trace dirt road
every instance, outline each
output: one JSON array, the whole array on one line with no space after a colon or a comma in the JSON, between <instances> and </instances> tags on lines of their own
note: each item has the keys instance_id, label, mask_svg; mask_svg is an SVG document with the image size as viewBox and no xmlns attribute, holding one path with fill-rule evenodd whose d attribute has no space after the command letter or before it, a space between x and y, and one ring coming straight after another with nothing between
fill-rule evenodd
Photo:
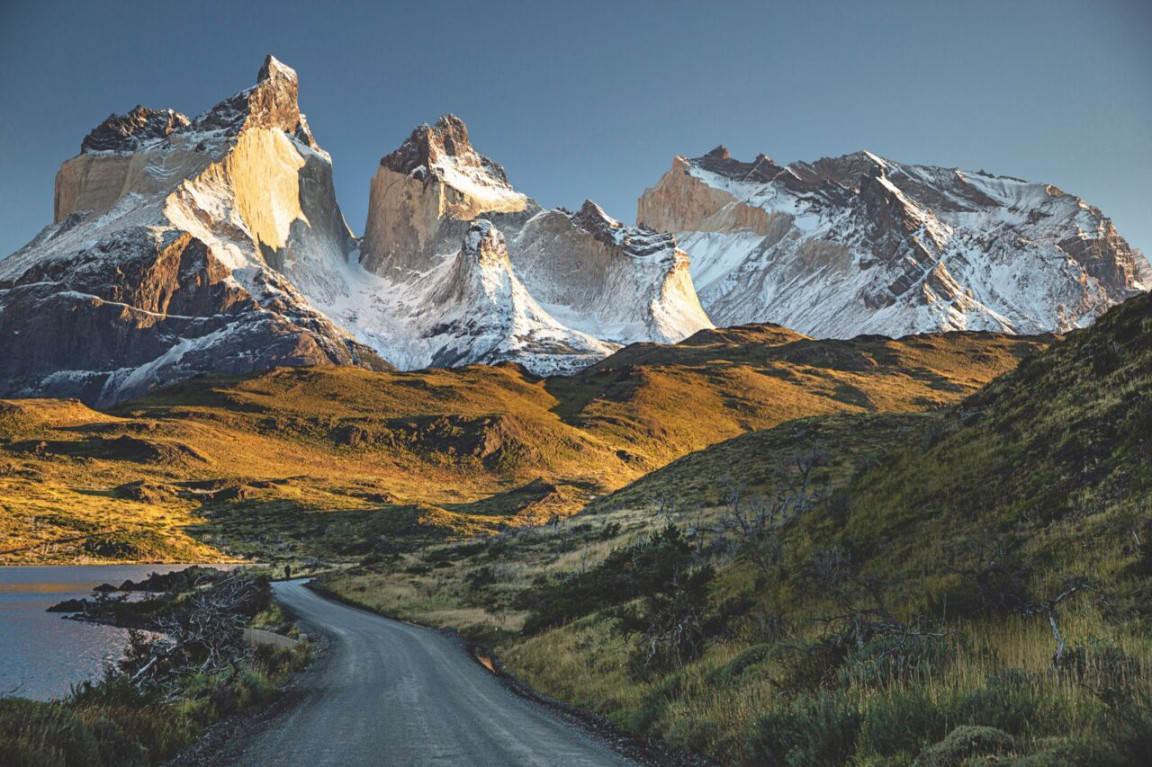
<instances>
[{"instance_id":1,"label":"dirt road","mask_svg":"<svg viewBox=\"0 0 1152 767\"><path fill-rule=\"evenodd\" d=\"M514 693L472 659L453 638L329 601L297 581L274 584L275 596L311 630L321 630L333 639L330 648L299 682L289 705L228 746L219 763L284 767L326 765L476 765L481 766L534 765L629 765L634 764L588 733L549 710Z\"/></svg>"}]
</instances>

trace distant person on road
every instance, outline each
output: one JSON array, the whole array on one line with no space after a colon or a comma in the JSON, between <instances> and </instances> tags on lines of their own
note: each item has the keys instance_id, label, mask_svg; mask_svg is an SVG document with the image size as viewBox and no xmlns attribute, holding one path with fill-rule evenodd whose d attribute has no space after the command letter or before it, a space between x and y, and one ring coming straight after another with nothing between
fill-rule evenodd
<instances>
[{"instance_id":1,"label":"distant person on road","mask_svg":"<svg viewBox=\"0 0 1152 767\"><path fill-rule=\"evenodd\" d=\"M286 564L284 568L285 577L286 581L291 579L291 573L292 569L290 564Z\"/></svg>"}]
</instances>

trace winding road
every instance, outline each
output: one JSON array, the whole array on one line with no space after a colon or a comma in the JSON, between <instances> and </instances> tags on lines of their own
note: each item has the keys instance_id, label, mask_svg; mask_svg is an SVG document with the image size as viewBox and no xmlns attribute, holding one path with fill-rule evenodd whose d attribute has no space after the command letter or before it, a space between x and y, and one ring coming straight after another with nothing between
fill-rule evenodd
<instances>
[{"instance_id":1,"label":"winding road","mask_svg":"<svg viewBox=\"0 0 1152 767\"><path fill-rule=\"evenodd\" d=\"M512 692L474 660L451 637L333 602L306 588L300 580L273 584L276 599L297 615L309 630L323 632L333 639L329 650L304 674L292 692L293 701L235 741L219 759L221 764L270 766L365 765L404 767L411 765L555 765L559 766L636 764L550 710Z\"/></svg>"}]
</instances>

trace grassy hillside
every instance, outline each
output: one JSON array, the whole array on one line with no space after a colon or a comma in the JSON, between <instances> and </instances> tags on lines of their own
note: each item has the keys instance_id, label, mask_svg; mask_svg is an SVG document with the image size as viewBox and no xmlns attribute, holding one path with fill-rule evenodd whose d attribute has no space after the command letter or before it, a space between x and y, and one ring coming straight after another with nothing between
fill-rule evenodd
<instances>
[{"instance_id":1,"label":"grassy hillside","mask_svg":"<svg viewBox=\"0 0 1152 767\"><path fill-rule=\"evenodd\" d=\"M339 592L374 608L464 630L496 647L510 669L543 691L601 712L636 732L660 736L729 764L1142 764L1152 747L1152 553L1152 298L1143 295L1113 310L1089 329L1071 334L949 411L909 416L821 416L742 436L682 458L591 504L587 511L546 528L509 532L496 538L374 558L330 581Z\"/></svg>"},{"instance_id":2,"label":"grassy hillside","mask_svg":"<svg viewBox=\"0 0 1152 767\"><path fill-rule=\"evenodd\" d=\"M741 434L812 414L928 410L955 402L1047 344L1049 340L970 334L818 343L770 325L700 333L678 347L633 346L571 378L537 379L514 365L380 374L353 368L282 369L243 379L195 379L102 414L68 401L13 400L0 404L0 561L6 563L133 560L204 560L250 555L268 559L353 559L413 542L537 523L565 514L692 451Z\"/></svg>"}]
</instances>

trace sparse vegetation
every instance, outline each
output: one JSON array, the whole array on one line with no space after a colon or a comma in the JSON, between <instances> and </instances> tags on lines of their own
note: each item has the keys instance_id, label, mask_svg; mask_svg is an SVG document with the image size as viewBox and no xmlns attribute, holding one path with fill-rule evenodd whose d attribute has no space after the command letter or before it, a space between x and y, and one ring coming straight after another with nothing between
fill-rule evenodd
<instances>
[{"instance_id":1,"label":"sparse vegetation","mask_svg":"<svg viewBox=\"0 0 1152 767\"><path fill-rule=\"evenodd\" d=\"M380 374L354 368L281 369L242 379L194 379L101 414L71 400L12 400L0 404L0 559L1 563L147 561L208 562L255 555L267 562L352 561L430 542L496 532L501 528L547 523L694 450L796 417L839 412L918 411L953 403L1045 345L1048 341L981 334L954 334L897 341L816 342L770 325L700 333L677 347L633 346L574 377L539 380L514 365ZM837 391L845 384L867 393L867 404L845 400Z\"/></svg>"},{"instance_id":2,"label":"sparse vegetation","mask_svg":"<svg viewBox=\"0 0 1152 767\"><path fill-rule=\"evenodd\" d=\"M208 725L228 715L272 697L285 676L308 662L310 646L302 641L293 647L251 646L242 638L243 626L274 620L280 630L292 628L271 602L267 581L242 572L226 573L193 569L193 577L165 577L168 590L159 596L139 602L110 604L94 617L145 626L148 631L132 629L125 657L115 666L110 666L101 680L79 684L64 700L45 702L0 697L0 763L7 765L86 767L159 764L187 747Z\"/></svg>"},{"instance_id":3,"label":"sparse vegetation","mask_svg":"<svg viewBox=\"0 0 1152 767\"><path fill-rule=\"evenodd\" d=\"M637 346L573 379L533 380L511 366L389 375L339 370L283 371L242 381L195 382L126 406L110 417L118 424L156 421L210 463L220 459L192 433L238 434L245 447L296 456L310 468L306 478L245 480L243 491L196 501L202 540L295 563L318 558L352 565L326 576L326 585L354 603L433 625L455 627L498 652L508 668L541 691L599 712L636 733L659 737L729 764L951 764L979 758L1022 764L1129 764L1147 747L1152 715L1152 646L1143 630L1150 610L1147 428L1151 357L1147 298L1138 298L1035 358L1002 339L976 335L825 344L747 328L702 335L675 349ZM219 472L179 453L179 474L219 493ZM976 390L992 367L1008 371L1019 352L1024 364L948 411L940 407ZM137 474L114 478L164 485L188 502L187 484ZM497 418L489 405L500 396L512 404Z\"/></svg>"},{"instance_id":4,"label":"sparse vegetation","mask_svg":"<svg viewBox=\"0 0 1152 767\"><path fill-rule=\"evenodd\" d=\"M330 577L329 586L369 606L439 625L455 625L494 646L512 671L543 691L597 711L637 733L662 737L727 764L962 764L978 760L1014 764L1138 764L1147 753L1152 725L1152 642L1149 638L1148 502L1152 479L1145 404L1152 401L1152 300L1140 296L1026 363L947 413L916 416L824 416L748 434L674 462L553 526L510 532L477 544L444 544ZM656 546L654 533L683 542L674 573L709 572L700 589L677 585L694 612L681 614L666 592L623 589L642 553ZM661 633L659 615L679 615L682 628L716 617L719 623L669 662L637 663L636 651ZM497 575L479 602L456 585L481 565ZM805 513L782 512L807 477ZM826 455L806 468L788 467L790 457ZM425 569L422 563L433 557L447 566Z\"/></svg>"}]
</instances>

